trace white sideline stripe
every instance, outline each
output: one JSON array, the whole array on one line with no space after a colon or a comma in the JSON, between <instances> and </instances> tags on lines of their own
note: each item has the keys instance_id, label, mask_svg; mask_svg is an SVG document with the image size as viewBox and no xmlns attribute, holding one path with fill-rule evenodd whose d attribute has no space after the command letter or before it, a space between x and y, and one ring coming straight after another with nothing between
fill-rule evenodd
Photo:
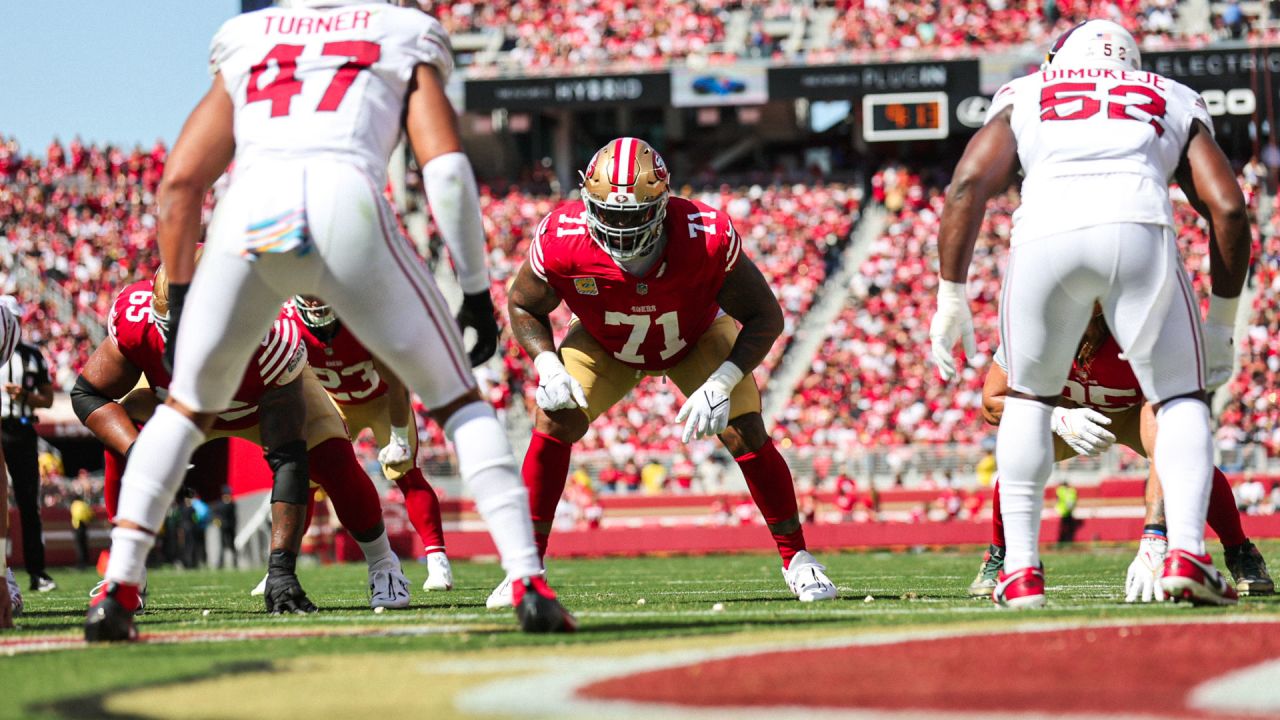
<instances>
[{"instance_id":1,"label":"white sideline stripe","mask_svg":"<svg viewBox=\"0 0 1280 720\"><path fill-rule=\"evenodd\" d=\"M1130 626L1131 622L1114 620L1102 622L1049 622L995 628L916 631L834 636L823 640L794 643L778 641L694 650L650 653L626 658L603 656L559 661L552 666L540 664L532 674L497 680L464 691L455 697L455 706L462 712L508 716L513 708L520 708L522 715L564 717L572 716L622 718L690 718L722 720L777 720L781 718L861 718L927 719L943 717L965 720L985 718L1051 718L1061 720L1113 718L1150 718L1146 715L1092 714L1044 714L984 712L949 712L934 710L893 711L770 706L705 708L694 706L628 701L603 701L576 697L578 689L603 680L653 670L662 670L713 660L748 656L778 651L883 645L902 642L972 636L1054 632L1060 630ZM475 671L477 663L465 660L419 668L425 674ZM495 660L484 666L487 671L528 671L528 660L515 658L507 665ZM1243 623L1280 623L1280 618L1238 618L1213 618L1210 622ZM1142 625L1206 623L1204 615L1180 620L1146 622Z\"/></svg>"}]
</instances>

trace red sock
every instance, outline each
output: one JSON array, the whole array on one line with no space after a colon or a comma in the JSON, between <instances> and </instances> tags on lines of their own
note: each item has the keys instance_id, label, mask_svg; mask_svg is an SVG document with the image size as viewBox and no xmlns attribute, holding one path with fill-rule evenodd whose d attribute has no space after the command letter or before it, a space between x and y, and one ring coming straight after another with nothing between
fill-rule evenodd
<instances>
[{"instance_id":1,"label":"red sock","mask_svg":"<svg viewBox=\"0 0 1280 720\"><path fill-rule=\"evenodd\" d=\"M332 500L334 509L342 525L355 537L360 537L372 530L382 521L382 510L377 492L368 476L359 464L350 442L344 439L332 438L309 450L309 465L311 477Z\"/></svg>"},{"instance_id":2,"label":"red sock","mask_svg":"<svg viewBox=\"0 0 1280 720\"><path fill-rule=\"evenodd\" d=\"M993 485L992 518L993 533L991 544L1000 548L1005 548L1005 537L1003 521L1002 517L998 481L997 479Z\"/></svg>"},{"instance_id":3,"label":"red sock","mask_svg":"<svg viewBox=\"0 0 1280 720\"><path fill-rule=\"evenodd\" d=\"M104 449L104 502L108 522L113 523L117 512L123 474L125 466L125 460L124 456L109 449Z\"/></svg>"},{"instance_id":4,"label":"red sock","mask_svg":"<svg viewBox=\"0 0 1280 720\"><path fill-rule=\"evenodd\" d=\"M431 548L433 552L443 551L445 545L442 524L441 510L437 495L425 478L420 468L415 467L395 481L404 496L409 520L418 534L424 548Z\"/></svg>"},{"instance_id":5,"label":"red sock","mask_svg":"<svg viewBox=\"0 0 1280 720\"><path fill-rule=\"evenodd\" d=\"M744 475L752 498L764 517L776 544L785 569L796 553L806 549L805 539L799 521L798 510L791 472L771 440L767 440L760 448L735 459Z\"/></svg>"},{"instance_id":6,"label":"red sock","mask_svg":"<svg viewBox=\"0 0 1280 720\"><path fill-rule=\"evenodd\" d=\"M1209 525L1218 536L1224 548L1239 546L1247 541L1229 481L1221 470L1215 467L1213 477L1209 502L1207 520Z\"/></svg>"},{"instance_id":7,"label":"red sock","mask_svg":"<svg viewBox=\"0 0 1280 720\"><path fill-rule=\"evenodd\" d=\"M545 556L556 508L564 491L570 465L572 446L550 436L534 430L522 467L522 477L528 491L535 538L540 557Z\"/></svg>"}]
</instances>

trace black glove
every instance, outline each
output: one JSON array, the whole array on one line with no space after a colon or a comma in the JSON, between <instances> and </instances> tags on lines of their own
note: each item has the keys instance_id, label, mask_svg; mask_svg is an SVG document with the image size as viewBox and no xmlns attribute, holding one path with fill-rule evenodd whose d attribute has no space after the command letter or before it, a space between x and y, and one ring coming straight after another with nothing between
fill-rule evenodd
<instances>
[{"instance_id":1,"label":"black glove","mask_svg":"<svg viewBox=\"0 0 1280 720\"><path fill-rule=\"evenodd\" d=\"M269 556L268 572L264 598L267 611L273 615L290 613L295 614L313 613L318 611L318 607L312 603L306 595L295 573L296 554L283 550L273 550Z\"/></svg>"},{"instance_id":2,"label":"black glove","mask_svg":"<svg viewBox=\"0 0 1280 720\"><path fill-rule=\"evenodd\" d=\"M457 322L463 331L470 327L476 331L477 337L475 344L467 355L472 367L478 366L493 357L497 349L499 330L495 315L495 311L491 296L487 290L477 293L464 295L463 302L457 316Z\"/></svg>"},{"instance_id":3,"label":"black glove","mask_svg":"<svg viewBox=\"0 0 1280 720\"><path fill-rule=\"evenodd\" d=\"M165 340L165 349L162 360L165 369L172 377L177 341L179 324L186 296L190 286L189 283L170 283L168 289L168 328Z\"/></svg>"}]
</instances>

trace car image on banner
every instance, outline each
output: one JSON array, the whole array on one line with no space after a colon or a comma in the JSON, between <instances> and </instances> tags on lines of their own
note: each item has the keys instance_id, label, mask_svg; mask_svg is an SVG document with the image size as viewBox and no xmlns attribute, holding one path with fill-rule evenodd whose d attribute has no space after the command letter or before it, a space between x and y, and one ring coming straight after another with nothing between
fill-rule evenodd
<instances>
[{"instance_id":1,"label":"car image on banner","mask_svg":"<svg viewBox=\"0 0 1280 720\"><path fill-rule=\"evenodd\" d=\"M679 67L673 68L671 76L671 104L678 107L757 105L768 103L768 84L766 68L762 67L737 65L712 71Z\"/></svg>"}]
</instances>

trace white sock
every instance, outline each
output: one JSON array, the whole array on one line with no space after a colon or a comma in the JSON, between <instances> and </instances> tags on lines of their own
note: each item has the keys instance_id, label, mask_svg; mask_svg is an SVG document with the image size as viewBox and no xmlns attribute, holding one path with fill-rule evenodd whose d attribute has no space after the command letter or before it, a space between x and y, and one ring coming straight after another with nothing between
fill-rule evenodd
<instances>
[{"instance_id":1,"label":"white sock","mask_svg":"<svg viewBox=\"0 0 1280 720\"><path fill-rule=\"evenodd\" d=\"M357 541L365 556L368 567L372 569L380 568L389 565L398 565L399 561L389 543L387 534L385 530L376 538L367 542Z\"/></svg>"},{"instance_id":2,"label":"white sock","mask_svg":"<svg viewBox=\"0 0 1280 720\"><path fill-rule=\"evenodd\" d=\"M1008 573L1039 565L1038 543L1044 488L1052 470L1053 450L1050 422L1052 407L1038 401L1006 396L1004 409L998 431L996 456L1000 475L999 486L1001 507L1006 539L1004 571Z\"/></svg>"},{"instance_id":3,"label":"white sock","mask_svg":"<svg viewBox=\"0 0 1280 720\"><path fill-rule=\"evenodd\" d=\"M151 531L158 531L163 523L164 516L183 480L191 455L204 440L204 436L194 423L181 413L166 405L161 405L143 428L131 452L122 481L117 515L119 520L127 520Z\"/></svg>"},{"instance_id":4,"label":"white sock","mask_svg":"<svg viewBox=\"0 0 1280 720\"><path fill-rule=\"evenodd\" d=\"M454 444L459 463L460 473L475 500L477 510L485 521L499 553L503 567L509 577L524 578L541 572L542 567L534 540L527 491L516 471L515 460L504 429L488 404L477 402L457 410L445 426L446 435Z\"/></svg>"},{"instance_id":5,"label":"white sock","mask_svg":"<svg viewBox=\"0 0 1280 720\"><path fill-rule=\"evenodd\" d=\"M1204 534L1213 473L1213 450L1209 408L1205 403L1189 398L1178 398L1165 403L1157 413L1157 438L1153 461L1164 491L1169 547L1201 555L1205 553Z\"/></svg>"},{"instance_id":6,"label":"white sock","mask_svg":"<svg viewBox=\"0 0 1280 720\"><path fill-rule=\"evenodd\" d=\"M117 527L111 531L111 546L108 564L104 577L107 582L119 582L141 587L144 581L146 559L155 541L155 536L137 529Z\"/></svg>"}]
</instances>

